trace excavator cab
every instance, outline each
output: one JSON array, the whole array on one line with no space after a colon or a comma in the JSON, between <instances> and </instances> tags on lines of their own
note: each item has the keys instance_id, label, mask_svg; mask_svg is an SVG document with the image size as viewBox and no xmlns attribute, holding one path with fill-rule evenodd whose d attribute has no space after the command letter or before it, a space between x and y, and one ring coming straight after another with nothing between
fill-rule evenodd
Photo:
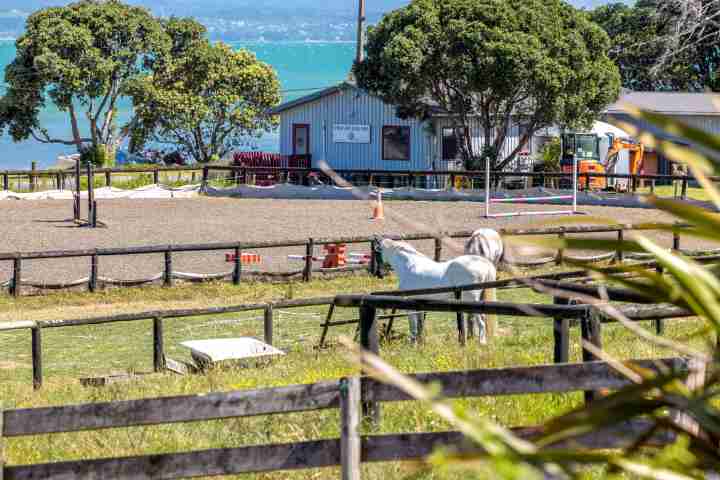
<instances>
[{"instance_id":1,"label":"excavator cab","mask_svg":"<svg viewBox=\"0 0 720 480\"><path fill-rule=\"evenodd\" d=\"M589 133L566 133L561 135L562 149L562 154L560 164L562 173L572 173L574 161L577 158L578 173L605 173L605 169L600 160L600 139L597 135ZM581 188L589 188L595 190L601 190L606 188L607 183L605 178L599 177L579 178ZM563 187L568 188L566 183Z\"/></svg>"}]
</instances>

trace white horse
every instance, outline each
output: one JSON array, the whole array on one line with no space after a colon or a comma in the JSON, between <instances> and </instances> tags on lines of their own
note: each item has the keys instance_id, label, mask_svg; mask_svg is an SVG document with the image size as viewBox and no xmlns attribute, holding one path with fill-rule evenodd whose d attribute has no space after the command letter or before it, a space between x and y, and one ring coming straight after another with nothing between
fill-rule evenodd
<instances>
[{"instance_id":1,"label":"white horse","mask_svg":"<svg viewBox=\"0 0 720 480\"><path fill-rule=\"evenodd\" d=\"M483 228L475 230L465 245L465 255L480 255L489 259L497 268L504 258L504 246L500 234L495 230L487 228Z\"/></svg>"},{"instance_id":2,"label":"white horse","mask_svg":"<svg viewBox=\"0 0 720 480\"><path fill-rule=\"evenodd\" d=\"M405 242L383 239L380 243L380 251L382 258L378 261L385 261L391 265L399 279L399 290L406 290L448 287L488 282L496 280L496 269L492 262L484 257L476 255L465 255L446 262L436 262L419 252L412 246ZM416 341L422 334L424 313L419 312L409 314L410 332L412 341ZM486 343L485 321L482 315L473 315L470 321L475 321L478 331L478 338L481 343ZM485 300L485 291L467 291L462 294L462 298L480 302L481 297ZM432 296L446 298L453 295L449 293Z\"/></svg>"},{"instance_id":3,"label":"white horse","mask_svg":"<svg viewBox=\"0 0 720 480\"><path fill-rule=\"evenodd\" d=\"M503 261L505 252L501 235L495 230L487 228L482 228L474 231L469 240L466 242L464 251L466 255L480 255L490 260L497 270ZM486 322L488 336L492 337L496 329L496 315L487 315ZM468 335L473 337L473 324L478 324L482 319L473 319L479 314L469 314L468 325ZM489 289L483 298L492 301L496 301L496 295L495 289Z\"/></svg>"}]
</instances>

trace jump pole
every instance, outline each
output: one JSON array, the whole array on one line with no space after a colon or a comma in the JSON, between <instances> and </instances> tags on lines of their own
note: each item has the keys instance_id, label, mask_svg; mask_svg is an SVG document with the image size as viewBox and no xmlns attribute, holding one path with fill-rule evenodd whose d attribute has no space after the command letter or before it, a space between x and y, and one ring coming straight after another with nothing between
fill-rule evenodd
<instances>
[{"instance_id":1,"label":"jump pole","mask_svg":"<svg viewBox=\"0 0 720 480\"><path fill-rule=\"evenodd\" d=\"M486 162L485 203L485 218L497 218L523 216L577 214L577 200L578 180L577 157L573 155L572 195L562 195L542 197L537 197L497 199L491 199L490 190L490 162L488 157ZM572 198L572 210L540 211L522 211L503 213L491 213L490 210L491 203L521 203L538 201L557 200L567 200Z\"/></svg>"}]
</instances>

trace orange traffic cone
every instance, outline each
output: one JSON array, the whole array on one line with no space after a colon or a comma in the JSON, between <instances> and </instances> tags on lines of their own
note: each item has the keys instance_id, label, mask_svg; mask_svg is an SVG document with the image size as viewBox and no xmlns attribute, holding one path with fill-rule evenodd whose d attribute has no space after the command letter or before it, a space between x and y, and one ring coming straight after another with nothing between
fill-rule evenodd
<instances>
[{"instance_id":1,"label":"orange traffic cone","mask_svg":"<svg viewBox=\"0 0 720 480\"><path fill-rule=\"evenodd\" d=\"M377 195L377 200L373 209L373 213L372 220L385 220L384 214L384 210L382 202L382 197L381 192L382 191L378 190Z\"/></svg>"}]
</instances>

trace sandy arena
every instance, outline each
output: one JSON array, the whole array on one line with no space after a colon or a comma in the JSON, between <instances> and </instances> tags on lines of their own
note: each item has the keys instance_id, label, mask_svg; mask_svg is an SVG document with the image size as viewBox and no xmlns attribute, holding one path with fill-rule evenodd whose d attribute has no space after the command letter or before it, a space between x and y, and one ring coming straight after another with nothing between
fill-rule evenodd
<instances>
[{"instance_id":1,"label":"sandy arena","mask_svg":"<svg viewBox=\"0 0 720 480\"><path fill-rule=\"evenodd\" d=\"M396 233L471 230L482 226L501 227L517 227L542 226L558 220L558 216L522 217L486 220L482 216L482 204L462 202L385 202L386 221L376 222L370 221L371 207L367 201L258 200L201 197L193 199L155 200L104 200L99 202L99 217L108 228L91 229L75 227L71 220L72 210L71 201L5 201L0 204L0 252L36 251L192 243L274 241L327 237L368 235L378 233ZM71 281L88 276L89 258L27 261L23 263L23 280L54 283ZM153 276L163 270L163 255L101 257L99 268L100 276L122 279L135 279ZM204 254L174 254L173 262L175 271L195 273L229 272L233 266L225 262L225 251ZM625 223L671 220L670 216L652 210L602 207L579 207L588 216L608 218ZM300 270L302 262L288 262L287 254L304 254L303 248L261 250L263 264L245 270L280 271ZM515 211L519 209L558 210L558 205L495 205L493 211ZM11 276L11 262L0 262L0 284ZM682 248L715 247L685 237ZM432 242L417 242L422 251L431 252ZM670 237L655 235L662 244L670 245ZM351 247L349 251L363 251L361 247Z\"/></svg>"}]
</instances>

